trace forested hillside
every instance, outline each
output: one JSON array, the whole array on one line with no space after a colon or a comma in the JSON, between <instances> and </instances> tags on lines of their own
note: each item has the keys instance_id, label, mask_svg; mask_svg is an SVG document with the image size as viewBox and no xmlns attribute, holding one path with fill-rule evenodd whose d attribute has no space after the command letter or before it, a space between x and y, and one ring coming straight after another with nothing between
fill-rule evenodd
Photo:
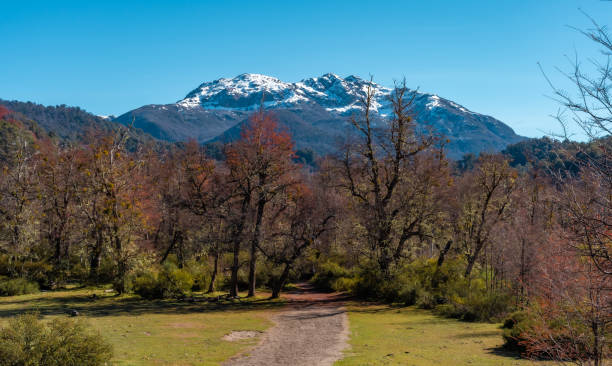
<instances>
[{"instance_id":1,"label":"forested hillside","mask_svg":"<svg viewBox=\"0 0 612 366\"><path fill-rule=\"evenodd\" d=\"M30 129L29 124L35 123L39 132L59 141L71 143L85 141L90 134L100 133L109 134L122 130L128 131L128 148L133 151L137 146L149 144L154 145L158 148L169 147L168 143L158 141L149 135L135 128L128 128L124 126L87 112L77 107L70 107L65 105L51 106L45 106L29 102L10 101L0 100L0 105L7 110L13 120L28 121L24 126Z\"/></svg>"}]
</instances>

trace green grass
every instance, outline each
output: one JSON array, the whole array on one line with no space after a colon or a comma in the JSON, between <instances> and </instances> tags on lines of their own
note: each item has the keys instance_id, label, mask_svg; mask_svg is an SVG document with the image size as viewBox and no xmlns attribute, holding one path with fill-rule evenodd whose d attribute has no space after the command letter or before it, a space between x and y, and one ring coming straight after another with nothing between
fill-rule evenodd
<instances>
[{"instance_id":1,"label":"green grass","mask_svg":"<svg viewBox=\"0 0 612 366\"><path fill-rule=\"evenodd\" d=\"M335 364L336 366L413 365L419 366L448 365L508 366L513 365L531 365L534 363L522 359L516 354L507 352L501 347L503 343L499 324L471 323L437 317L430 312L410 307L398 308L380 305L355 305L348 306L351 337L350 341L351 349L346 352L346 357Z\"/></svg>"},{"instance_id":2,"label":"green grass","mask_svg":"<svg viewBox=\"0 0 612 366\"><path fill-rule=\"evenodd\" d=\"M253 330L262 331L271 325L269 315L283 304L280 300L271 301L261 297L242 301L222 301L217 303L201 302L192 303L174 300L152 301L142 300L136 296L115 296L100 289L76 289L10 297L0 297L0 327L12 316L26 312L37 311L46 318L65 316L69 310L76 309L93 328L98 330L114 347L114 355L113 365L139 366L143 365L179 365L183 366L217 365L230 357L246 350L259 340L254 339L232 342L222 340L223 336L234 330ZM95 292L97 299L90 298Z\"/></svg>"}]
</instances>

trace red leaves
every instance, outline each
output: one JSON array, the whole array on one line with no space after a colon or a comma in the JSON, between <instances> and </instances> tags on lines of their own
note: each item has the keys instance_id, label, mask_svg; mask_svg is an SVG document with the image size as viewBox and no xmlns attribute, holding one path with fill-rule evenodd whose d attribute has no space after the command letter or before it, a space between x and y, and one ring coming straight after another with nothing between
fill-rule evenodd
<instances>
[{"instance_id":1,"label":"red leaves","mask_svg":"<svg viewBox=\"0 0 612 366\"><path fill-rule=\"evenodd\" d=\"M259 112L251 116L247 125L244 126L241 132L241 139L227 148L226 153L228 166L234 170L247 170L253 172L257 171L265 174L265 172L280 174L282 170L286 169L288 164L291 164L294 157L294 145L290 135L285 131L280 130L275 118L270 114L263 112Z\"/></svg>"},{"instance_id":2,"label":"red leaves","mask_svg":"<svg viewBox=\"0 0 612 366\"><path fill-rule=\"evenodd\" d=\"M0 119L5 119L3 118L11 112L8 108L0 105Z\"/></svg>"}]
</instances>

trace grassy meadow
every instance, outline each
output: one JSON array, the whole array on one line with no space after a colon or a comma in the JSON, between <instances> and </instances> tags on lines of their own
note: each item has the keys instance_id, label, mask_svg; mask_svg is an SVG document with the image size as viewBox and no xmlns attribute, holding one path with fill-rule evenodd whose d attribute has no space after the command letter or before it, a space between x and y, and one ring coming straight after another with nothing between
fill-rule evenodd
<instances>
[{"instance_id":1,"label":"grassy meadow","mask_svg":"<svg viewBox=\"0 0 612 366\"><path fill-rule=\"evenodd\" d=\"M185 366L218 365L233 356L245 352L257 343L259 337L231 342L223 340L223 336L233 331L264 331L273 324L269 319L273 313L282 309L284 304L283 300L268 300L265 293L254 299L244 299L234 301L222 300L217 302L165 300L143 300L134 295L116 296L101 289L88 288L67 290L0 298L0 325L4 325L14 315L35 311L46 319L68 315L71 310L78 310L79 316L111 342L114 349L113 365L137 366L152 365L177 365ZM345 358L337 362L337 366L411 365L420 366L447 365L520 366L532 363L504 350L499 324L471 323L442 318L414 307L398 307L351 302L347 305L350 328L350 349L345 352Z\"/></svg>"},{"instance_id":2,"label":"grassy meadow","mask_svg":"<svg viewBox=\"0 0 612 366\"><path fill-rule=\"evenodd\" d=\"M38 312L46 319L58 316L66 316L72 310L77 310L80 314L78 318L84 320L103 335L113 345L114 353L113 365L130 366L161 365L188 365L193 366L216 365L256 344L257 338L235 341L226 341L221 338L230 332L240 330L263 331L272 324L268 319L270 314L275 311L282 305L282 301L272 301L262 296L252 300L209 302L192 302L169 300L150 301L141 299L137 296L117 296L107 293L100 289L75 289L9 297L0 297L0 325L4 325L12 315L34 311Z\"/></svg>"},{"instance_id":3,"label":"grassy meadow","mask_svg":"<svg viewBox=\"0 0 612 366\"><path fill-rule=\"evenodd\" d=\"M533 365L533 362L522 359L516 354L506 351L501 347L503 343L499 324L461 322L457 320L438 317L427 311L409 307L398 308L385 305L373 305L353 304L348 306L350 327L350 348L346 353L346 357L335 364L337 366L368 366L385 365L430 366L444 365L513 366ZM546 363L537 363L538 366Z\"/></svg>"}]
</instances>

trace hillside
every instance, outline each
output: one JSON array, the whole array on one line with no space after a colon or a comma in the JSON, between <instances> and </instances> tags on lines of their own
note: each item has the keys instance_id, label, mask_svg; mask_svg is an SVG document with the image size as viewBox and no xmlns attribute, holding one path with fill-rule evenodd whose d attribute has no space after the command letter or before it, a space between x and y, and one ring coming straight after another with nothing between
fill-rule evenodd
<instances>
[{"instance_id":1,"label":"hillside","mask_svg":"<svg viewBox=\"0 0 612 366\"><path fill-rule=\"evenodd\" d=\"M0 106L5 108L9 111L12 118L22 122L29 129L35 128L38 134L43 133L62 142L74 142L83 141L88 133L94 132L110 133L125 128L125 126L90 113L78 107L70 107L65 105L51 106L46 106L30 102L0 100ZM158 148L162 148L168 144L152 137L138 128L130 128L128 146L132 150L139 146L150 143Z\"/></svg>"}]
</instances>

